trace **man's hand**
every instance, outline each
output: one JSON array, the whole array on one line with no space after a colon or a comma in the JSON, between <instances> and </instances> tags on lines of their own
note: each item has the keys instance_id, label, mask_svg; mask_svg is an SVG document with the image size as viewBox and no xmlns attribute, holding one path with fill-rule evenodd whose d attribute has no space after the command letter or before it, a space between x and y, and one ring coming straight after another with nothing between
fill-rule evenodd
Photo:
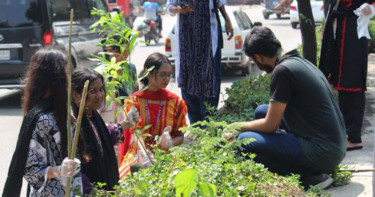
<instances>
[{"instance_id":1,"label":"man's hand","mask_svg":"<svg viewBox=\"0 0 375 197\"><path fill-rule=\"evenodd\" d=\"M231 141L235 140L236 138L239 133L237 130L230 130L224 129L222 136L222 138L230 142Z\"/></svg>"}]
</instances>

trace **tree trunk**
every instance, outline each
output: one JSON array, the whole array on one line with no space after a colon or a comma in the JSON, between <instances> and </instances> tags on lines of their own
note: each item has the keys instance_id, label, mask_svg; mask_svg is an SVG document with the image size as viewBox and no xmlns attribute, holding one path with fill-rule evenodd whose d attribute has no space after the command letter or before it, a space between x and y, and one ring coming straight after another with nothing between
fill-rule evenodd
<instances>
[{"instance_id":1,"label":"tree trunk","mask_svg":"<svg viewBox=\"0 0 375 197\"><path fill-rule=\"evenodd\" d=\"M312 12L310 0L299 0L298 3L298 9L300 14L299 21L300 19L300 24L302 40L303 53L303 57L311 62L316 66L317 48L315 29L315 24Z\"/></svg>"},{"instance_id":2,"label":"tree trunk","mask_svg":"<svg viewBox=\"0 0 375 197\"><path fill-rule=\"evenodd\" d=\"M324 0L324 16L327 16L328 9L330 4L330 1L328 0Z\"/></svg>"}]
</instances>

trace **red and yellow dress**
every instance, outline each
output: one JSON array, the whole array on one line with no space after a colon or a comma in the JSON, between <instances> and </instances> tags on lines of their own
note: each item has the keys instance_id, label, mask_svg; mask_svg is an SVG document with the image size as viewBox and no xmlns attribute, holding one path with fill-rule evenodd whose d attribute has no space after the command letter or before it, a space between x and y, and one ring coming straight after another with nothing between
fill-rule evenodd
<instances>
[{"instance_id":1,"label":"red and yellow dress","mask_svg":"<svg viewBox=\"0 0 375 197\"><path fill-rule=\"evenodd\" d=\"M142 133L148 133L152 136L145 139L145 143L148 148L153 144L154 144L155 136L160 136L165 128L170 125L172 128L171 137L173 138L184 135L179 129L180 128L186 126L186 121L187 107L184 100L173 93L165 89L161 89L155 92L151 91L138 91L133 93L130 97L133 103L139 112L141 117L135 128L141 129L148 125L152 126ZM137 162L136 154L137 156L137 150L133 135L133 129L124 130L124 141L120 146L119 164L120 178L124 179L126 174L130 172L130 165ZM128 101L127 110L130 110L131 105Z\"/></svg>"}]
</instances>

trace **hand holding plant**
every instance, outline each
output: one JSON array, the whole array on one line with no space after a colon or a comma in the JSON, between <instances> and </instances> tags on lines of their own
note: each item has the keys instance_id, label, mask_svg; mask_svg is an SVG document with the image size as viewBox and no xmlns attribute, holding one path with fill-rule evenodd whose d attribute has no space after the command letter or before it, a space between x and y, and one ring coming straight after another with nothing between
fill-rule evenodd
<instances>
[{"instance_id":1,"label":"hand holding plant","mask_svg":"<svg viewBox=\"0 0 375 197\"><path fill-rule=\"evenodd\" d=\"M137 109L133 106L132 106L131 110L126 114L124 119L122 123L122 127L125 129L127 128L134 127L140 119L140 115Z\"/></svg>"},{"instance_id":2,"label":"hand holding plant","mask_svg":"<svg viewBox=\"0 0 375 197\"><path fill-rule=\"evenodd\" d=\"M234 141L239 133L237 130L233 129L229 129L225 128L223 131L222 138L228 141L229 142Z\"/></svg>"}]
</instances>

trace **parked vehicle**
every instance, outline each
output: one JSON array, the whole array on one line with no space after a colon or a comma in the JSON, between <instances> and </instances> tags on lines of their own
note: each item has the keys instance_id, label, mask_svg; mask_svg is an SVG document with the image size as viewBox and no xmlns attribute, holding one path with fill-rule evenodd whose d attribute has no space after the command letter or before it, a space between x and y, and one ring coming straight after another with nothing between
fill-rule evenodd
<instances>
[{"instance_id":1,"label":"parked vehicle","mask_svg":"<svg viewBox=\"0 0 375 197\"><path fill-rule=\"evenodd\" d=\"M69 30L70 12L71 8L75 10L72 37L72 61L74 66L91 66L92 62L87 59L91 54L99 52L102 49L96 45L100 42L98 34L94 32L89 28L96 19L89 12L94 8L107 10L104 0L21 0L7 0L5 1L0 1L0 88L23 88L19 80L23 75L32 55L40 48L46 46L51 46L67 51Z\"/></svg>"},{"instance_id":2,"label":"parked vehicle","mask_svg":"<svg viewBox=\"0 0 375 197\"><path fill-rule=\"evenodd\" d=\"M137 3L135 2L139 0L105 0L106 3L109 11L115 11L123 14L125 21L128 25L132 27L134 21L136 17L136 16L134 13L134 7Z\"/></svg>"},{"instance_id":3,"label":"parked vehicle","mask_svg":"<svg viewBox=\"0 0 375 197\"><path fill-rule=\"evenodd\" d=\"M249 74L252 64L250 59L244 54L242 50L243 42L246 36L251 30L254 25L261 25L261 22L252 23L252 22L246 13L241 10L241 8L231 7L226 7L227 13L232 23L234 31L234 35L231 40L227 40L227 34L226 34L224 18L221 15L220 17L222 28L224 45L222 51L222 55L221 62L223 66L223 69L240 69L243 75ZM165 51L168 58L174 63L176 55L175 36L175 32L174 27L170 30L165 42Z\"/></svg>"},{"instance_id":4,"label":"parked vehicle","mask_svg":"<svg viewBox=\"0 0 375 197\"><path fill-rule=\"evenodd\" d=\"M264 19L269 19L269 16L272 14L276 14L276 15L278 19L282 17L280 16L283 14L289 14L290 6L291 5L286 6L282 11L280 8L275 8L276 6L280 4L280 0L264 0L265 10L264 8L263 13Z\"/></svg>"},{"instance_id":5,"label":"parked vehicle","mask_svg":"<svg viewBox=\"0 0 375 197\"><path fill-rule=\"evenodd\" d=\"M315 23L318 24L322 23L325 17L324 14L324 1L322 0L311 0L311 6L314 19ZM290 20L292 28L297 28L297 27L299 24L299 13L297 3L297 1L296 1L292 3L290 9Z\"/></svg>"},{"instance_id":6,"label":"parked vehicle","mask_svg":"<svg viewBox=\"0 0 375 197\"><path fill-rule=\"evenodd\" d=\"M137 18L134 22L134 30L140 32L140 37L144 36L144 40L145 40L147 45L151 44L151 41L154 41L156 44L159 43L160 38L161 38L159 30L157 26L159 25L153 20L148 20L144 17L137 17Z\"/></svg>"}]
</instances>

